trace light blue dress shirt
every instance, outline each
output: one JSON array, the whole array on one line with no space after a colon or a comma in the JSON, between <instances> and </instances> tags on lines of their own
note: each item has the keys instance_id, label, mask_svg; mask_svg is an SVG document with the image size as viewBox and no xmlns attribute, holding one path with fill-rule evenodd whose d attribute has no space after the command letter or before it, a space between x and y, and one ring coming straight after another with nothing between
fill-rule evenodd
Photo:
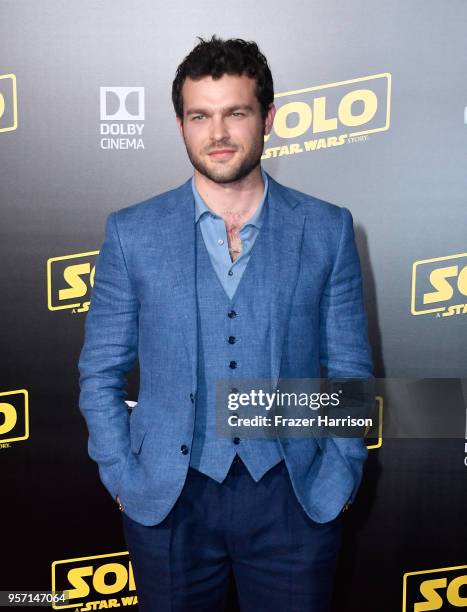
<instances>
[{"instance_id":1,"label":"light blue dress shirt","mask_svg":"<svg viewBox=\"0 0 467 612\"><path fill-rule=\"evenodd\" d=\"M226 228L224 220L207 206L196 188L194 178L191 182L195 203L195 223L199 223L206 248L215 271L227 295L232 299L251 255L251 250L256 239L264 219L264 210L267 203L268 180L265 172L261 169L264 185L264 189L261 201L252 218L247 221L239 230L239 234L242 241L242 251L239 257L232 263L228 248L228 242Z\"/></svg>"}]
</instances>

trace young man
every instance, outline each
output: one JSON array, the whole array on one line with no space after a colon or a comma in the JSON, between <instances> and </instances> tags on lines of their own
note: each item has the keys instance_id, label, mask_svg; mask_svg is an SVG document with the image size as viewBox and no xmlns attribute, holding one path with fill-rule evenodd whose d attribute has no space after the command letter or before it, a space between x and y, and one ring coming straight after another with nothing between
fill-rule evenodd
<instances>
[{"instance_id":1,"label":"young man","mask_svg":"<svg viewBox=\"0 0 467 612\"><path fill-rule=\"evenodd\" d=\"M222 611L230 572L234 574L241 611L322 612L327 610L340 539L342 509L354 500L367 451L361 438L248 439L219 437L216 433L216 380L229 379L233 388L239 379L318 378L321 367L328 377L370 377L371 363L358 257L350 212L279 184L260 167L265 135L271 130L275 113L273 83L267 62L254 42L213 39L200 42L179 66L172 91L177 123L194 170L193 177L176 189L109 215L105 240L98 259L84 346L80 357L81 387L80 408L89 428L89 454L98 464L102 481L121 509L125 536L135 575L140 609L156 612ZM137 406L129 418L124 398L124 376L139 357L140 389Z\"/></svg>"}]
</instances>

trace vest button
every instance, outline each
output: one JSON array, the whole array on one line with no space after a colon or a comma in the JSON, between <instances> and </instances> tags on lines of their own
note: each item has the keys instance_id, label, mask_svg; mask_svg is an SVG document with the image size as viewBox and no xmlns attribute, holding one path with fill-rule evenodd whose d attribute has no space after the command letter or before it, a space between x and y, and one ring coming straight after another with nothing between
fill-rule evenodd
<instances>
[{"instance_id":1,"label":"vest button","mask_svg":"<svg viewBox=\"0 0 467 612\"><path fill-rule=\"evenodd\" d=\"M229 366L232 369L236 369L237 367L237 362L235 361L230 361Z\"/></svg>"},{"instance_id":2,"label":"vest button","mask_svg":"<svg viewBox=\"0 0 467 612\"><path fill-rule=\"evenodd\" d=\"M231 319L236 317L237 315L236 311L232 310L227 313L229 318L231 318Z\"/></svg>"},{"instance_id":3,"label":"vest button","mask_svg":"<svg viewBox=\"0 0 467 612\"><path fill-rule=\"evenodd\" d=\"M229 336L228 340L229 344L234 344L236 342L236 338L233 336Z\"/></svg>"},{"instance_id":4,"label":"vest button","mask_svg":"<svg viewBox=\"0 0 467 612\"><path fill-rule=\"evenodd\" d=\"M189 451L188 446L184 445L183 444L180 448L181 453L185 455L189 452L187 451Z\"/></svg>"},{"instance_id":5,"label":"vest button","mask_svg":"<svg viewBox=\"0 0 467 612\"><path fill-rule=\"evenodd\" d=\"M194 394L192 393L190 393L190 399L193 404L194 402Z\"/></svg>"},{"instance_id":6,"label":"vest button","mask_svg":"<svg viewBox=\"0 0 467 612\"><path fill-rule=\"evenodd\" d=\"M236 437L233 438L233 443L237 445L240 443L240 438Z\"/></svg>"}]
</instances>

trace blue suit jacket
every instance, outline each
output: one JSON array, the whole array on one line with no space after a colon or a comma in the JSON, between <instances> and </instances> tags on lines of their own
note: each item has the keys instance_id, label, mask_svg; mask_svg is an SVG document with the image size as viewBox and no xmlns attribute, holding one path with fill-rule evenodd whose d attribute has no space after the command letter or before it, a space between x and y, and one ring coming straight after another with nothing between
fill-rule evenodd
<instances>
[{"instance_id":1,"label":"blue suit jacket","mask_svg":"<svg viewBox=\"0 0 467 612\"><path fill-rule=\"evenodd\" d=\"M178 188L108 215L105 239L97 261L91 303L85 326L85 340L79 361L81 393L79 406L89 429L88 455L98 463L101 480L114 499L118 493L127 514L145 526L162 522L181 492L187 473L194 424L197 383L197 308L195 290L195 240L194 205L190 179ZM360 267L350 211L281 185L268 175L270 227L275 245L269 263L276 281L269 303L264 304L264 316L271 317L271 378L319 378L321 367L327 377L371 377L372 369L363 299ZM361 438L279 439L295 493L309 517L321 523L334 519L347 501L352 501L358 488L367 451ZM125 375L139 358L140 386L137 406L129 416L125 400Z\"/></svg>"}]
</instances>

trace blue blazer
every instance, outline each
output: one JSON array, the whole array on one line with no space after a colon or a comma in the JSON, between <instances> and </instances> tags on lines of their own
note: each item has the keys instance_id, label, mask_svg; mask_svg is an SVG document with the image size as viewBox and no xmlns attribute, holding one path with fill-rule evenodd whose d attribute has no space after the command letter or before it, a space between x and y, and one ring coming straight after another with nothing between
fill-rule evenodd
<instances>
[{"instance_id":1,"label":"blue blazer","mask_svg":"<svg viewBox=\"0 0 467 612\"><path fill-rule=\"evenodd\" d=\"M189 178L182 186L108 215L104 242L97 260L91 304L86 320L84 345L80 357L80 408L89 430L88 453L97 462L101 480L114 499L118 494L128 516L145 525L155 525L165 518L181 492L187 474L194 423L197 386L197 308L195 290L195 232L193 195ZM264 304L264 315L271 318L271 378L319 378L321 373L328 377L368 378L373 374L362 293L361 272L350 211L278 184L268 173L269 185L268 199L270 228L275 246L269 262L276 282L268 303ZM300 438L279 441L295 493L307 514L316 522L326 522L336 517L347 502L352 501L360 483L367 450L360 438ZM134 365L139 360L140 386L137 406L130 415L125 402L125 375Z\"/></svg>"}]
</instances>

